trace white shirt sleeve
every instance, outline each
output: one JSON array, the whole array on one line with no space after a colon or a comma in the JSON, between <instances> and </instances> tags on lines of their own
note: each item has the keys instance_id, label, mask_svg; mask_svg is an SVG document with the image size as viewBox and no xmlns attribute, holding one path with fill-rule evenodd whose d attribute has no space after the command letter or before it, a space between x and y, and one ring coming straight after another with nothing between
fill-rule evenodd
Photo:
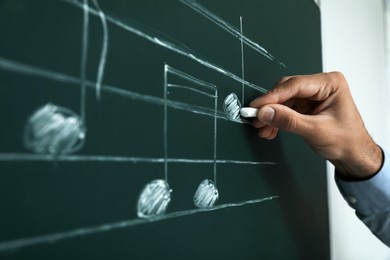
<instances>
[{"instance_id":1,"label":"white shirt sleeve","mask_svg":"<svg viewBox=\"0 0 390 260\"><path fill-rule=\"evenodd\" d=\"M384 161L382 167L378 173L370 179L362 181L345 181L339 178L336 172L335 177L336 183L341 193L350 206L356 210L356 214L373 233L385 244L390 247L390 155L384 151Z\"/></svg>"}]
</instances>

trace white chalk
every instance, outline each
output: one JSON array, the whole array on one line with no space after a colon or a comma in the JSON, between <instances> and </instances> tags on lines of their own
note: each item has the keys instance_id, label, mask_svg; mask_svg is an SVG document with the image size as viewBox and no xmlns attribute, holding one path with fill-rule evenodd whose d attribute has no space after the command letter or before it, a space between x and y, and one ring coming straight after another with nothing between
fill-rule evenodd
<instances>
[{"instance_id":1,"label":"white chalk","mask_svg":"<svg viewBox=\"0 0 390 260\"><path fill-rule=\"evenodd\" d=\"M257 115L258 109L250 107L245 107L241 108L240 112L241 116L248 118L251 117L257 117Z\"/></svg>"}]
</instances>

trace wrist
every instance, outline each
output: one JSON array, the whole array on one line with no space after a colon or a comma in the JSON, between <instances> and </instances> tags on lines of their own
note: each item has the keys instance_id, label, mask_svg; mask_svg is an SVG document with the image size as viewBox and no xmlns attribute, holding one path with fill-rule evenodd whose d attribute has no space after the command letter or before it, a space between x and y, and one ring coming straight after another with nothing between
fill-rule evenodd
<instances>
[{"instance_id":1,"label":"wrist","mask_svg":"<svg viewBox=\"0 0 390 260\"><path fill-rule=\"evenodd\" d=\"M372 177L378 173L382 167L384 159L383 150L377 145L372 141L369 143L364 145L364 148L359 148L358 153L350 152L342 159L335 160L331 160L331 163L335 166L337 174L339 175L339 177L347 181L355 181L366 180Z\"/></svg>"}]
</instances>

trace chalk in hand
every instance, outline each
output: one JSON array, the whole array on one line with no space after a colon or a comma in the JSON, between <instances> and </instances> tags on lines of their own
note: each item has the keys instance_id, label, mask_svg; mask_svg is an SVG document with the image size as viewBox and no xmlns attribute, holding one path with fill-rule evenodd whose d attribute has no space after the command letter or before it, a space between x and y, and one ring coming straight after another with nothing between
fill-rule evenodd
<instances>
[{"instance_id":1,"label":"chalk in hand","mask_svg":"<svg viewBox=\"0 0 390 260\"><path fill-rule=\"evenodd\" d=\"M244 118L257 117L257 115L258 109L250 107L244 107L242 108L241 108L240 112L241 116L246 117Z\"/></svg>"}]
</instances>

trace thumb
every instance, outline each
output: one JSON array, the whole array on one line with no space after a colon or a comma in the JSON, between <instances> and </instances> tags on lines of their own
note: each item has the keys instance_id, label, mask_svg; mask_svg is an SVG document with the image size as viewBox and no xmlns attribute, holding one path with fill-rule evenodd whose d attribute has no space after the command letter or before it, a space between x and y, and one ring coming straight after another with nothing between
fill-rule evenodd
<instances>
[{"instance_id":1,"label":"thumb","mask_svg":"<svg viewBox=\"0 0 390 260\"><path fill-rule=\"evenodd\" d=\"M308 115L301 114L290 108L286 106L278 104L273 104L271 105L267 105L260 108L257 114L257 119L261 122L279 129L297 134L305 138L309 136L313 127L313 123Z\"/></svg>"}]
</instances>

